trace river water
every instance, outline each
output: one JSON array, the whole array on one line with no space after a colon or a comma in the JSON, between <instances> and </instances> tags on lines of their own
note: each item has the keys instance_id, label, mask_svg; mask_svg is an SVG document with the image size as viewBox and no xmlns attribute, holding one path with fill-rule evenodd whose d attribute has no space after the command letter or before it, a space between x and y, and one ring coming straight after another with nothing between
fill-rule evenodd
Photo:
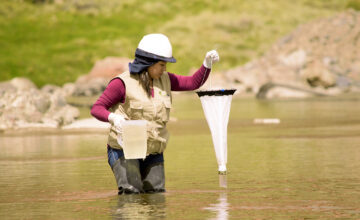
<instances>
[{"instance_id":1,"label":"river water","mask_svg":"<svg viewBox=\"0 0 360 220\"><path fill-rule=\"evenodd\" d=\"M225 177L227 181L227 188L219 187L219 178L215 156L208 127L199 101L194 94L174 98L172 113L173 120L169 124L171 137L165 156L166 193L158 194L126 195L118 196L114 178L107 163L106 152L106 132L83 132L75 134L61 132L57 134L41 132L37 132L18 135L0 135L0 219L215 219L219 220L236 219L360 219L360 100L356 98L259 101L254 99L240 98L233 99L228 128L228 173ZM254 118L278 118L281 122L277 124L254 124Z\"/></svg>"}]
</instances>

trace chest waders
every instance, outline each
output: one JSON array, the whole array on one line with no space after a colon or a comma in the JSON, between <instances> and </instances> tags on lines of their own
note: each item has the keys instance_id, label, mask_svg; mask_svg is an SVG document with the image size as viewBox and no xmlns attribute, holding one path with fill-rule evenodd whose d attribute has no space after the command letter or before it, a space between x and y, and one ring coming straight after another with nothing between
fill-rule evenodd
<instances>
[{"instance_id":1,"label":"chest waders","mask_svg":"<svg viewBox=\"0 0 360 220\"><path fill-rule=\"evenodd\" d=\"M109 154L116 154L120 157L112 164L110 164L116 180L118 188L118 194L125 194L138 193L165 192L165 185L164 166L163 161L156 162L156 160L162 159L162 154L151 156L144 160L140 159L132 159L126 160L123 155L121 155L122 151L118 152L120 150L115 150L110 148L108 151L113 151ZM114 158L114 155L110 156Z\"/></svg>"},{"instance_id":2,"label":"chest waders","mask_svg":"<svg viewBox=\"0 0 360 220\"><path fill-rule=\"evenodd\" d=\"M171 107L171 89L169 75L165 72L160 79L153 81L154 97L149 98L139 83L136 75L130 75L128 71L118 76L125 83L126 91L125 103L120 103L114 106L109 110L114 113L123 115L126 120L148 120L147 131L147 157L144 159L125 159L122 148L117 142L117 133L115 128L111 127L108 139L108 154L109 162L115 177L120 194L126 193L161 192L165 192L165 182L163 152L167 144L169 136L166 125L169 119L169 115Z\"/></svg>"}]
</instances>

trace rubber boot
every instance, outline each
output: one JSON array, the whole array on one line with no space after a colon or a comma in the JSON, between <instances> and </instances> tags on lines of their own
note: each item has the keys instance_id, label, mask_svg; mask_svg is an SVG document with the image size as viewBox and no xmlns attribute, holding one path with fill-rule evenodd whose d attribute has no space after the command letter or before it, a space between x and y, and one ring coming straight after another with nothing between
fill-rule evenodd
<instances>
[{"instance_id":1,"label":"rubber boot","mask_svg":"<svg viewBox=\"0 0 360 220\"><path fill-rule=\"evenodd\" d=\"M141 177L139 169L139 165L137 160L126 160L123 158L119 158L114 164L112 168L117 184L119 190L118 194L137 194L143 192Z\"/></svg>"},{"instance_id":2,"label":"rubber boot","mask_svg":"<svg viewBox=\"0 0 360 220\"><path fill-rule=\"evenodd\" d=\"M165 183L164 164L162 163L155 163L146 167L143 173L142 172L143 180L143 188L146 193L166 192L165 191Z\"/></svg>"}]
</instances>

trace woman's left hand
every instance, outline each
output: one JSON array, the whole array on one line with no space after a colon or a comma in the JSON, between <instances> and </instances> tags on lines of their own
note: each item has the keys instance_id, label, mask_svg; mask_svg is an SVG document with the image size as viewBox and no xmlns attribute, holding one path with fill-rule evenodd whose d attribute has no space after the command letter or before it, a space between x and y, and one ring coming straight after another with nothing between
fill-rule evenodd
<instances>
[{"instance_id":1,"label":"woman's left hand","mask_svg":"<svg viewBox=\"0 0 360 220\"><path fill-rule=\"evenodd\" d=\"M203 64L206 68L210 69L212 68L212 64L218 62L220 58L219 59L219 55L217 51L216 50L212 50L208 52L207 51Z\"/></svg>"}]
</instances>

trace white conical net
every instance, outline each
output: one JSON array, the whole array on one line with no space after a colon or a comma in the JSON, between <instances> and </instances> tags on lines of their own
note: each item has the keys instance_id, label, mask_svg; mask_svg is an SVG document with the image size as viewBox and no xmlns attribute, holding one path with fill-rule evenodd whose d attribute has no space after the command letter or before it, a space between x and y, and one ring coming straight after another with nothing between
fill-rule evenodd
<instances>
[{"instance_id":1,"label":"white conical net","mask_svg":"<svg viewBox=\"0 0 360 220\"><path fill-rule=\"evenodd\" d=\"M231 106L232 96L236 90L211 90L209 91L203 91L197 92L200 98L206 119L210 129L214 146L216 156L217 160L219 173L226 173L227 155L227 127L229 119L230 108Z\"/></svg>"}]
</instances>

